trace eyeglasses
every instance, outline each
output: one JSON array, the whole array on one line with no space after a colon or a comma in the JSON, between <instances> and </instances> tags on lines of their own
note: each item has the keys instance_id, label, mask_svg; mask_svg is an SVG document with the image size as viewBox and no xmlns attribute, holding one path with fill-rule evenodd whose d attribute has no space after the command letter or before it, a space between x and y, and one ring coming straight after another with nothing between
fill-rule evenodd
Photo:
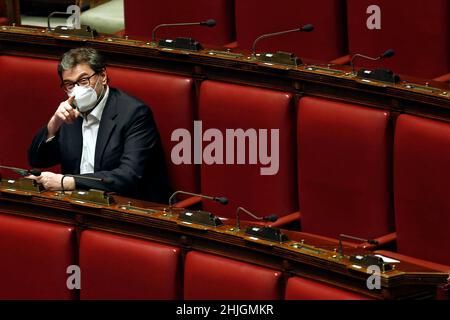
<instances>
[{"instance_id":1,"label":"eyeglasses","mask_svg":"<svg viewBox=\"0 0 450 320\"><path fill-rule=\"evenodd\" d=\"M90 85L90 79L99 73L97 72L94 73L94 74L88 77L84 77L77 81L78 82L63 81L61 84L61 89L62 87L64 91L69 92L75 87L75 85L86 87Z\"/></svg>"}]
</instances>

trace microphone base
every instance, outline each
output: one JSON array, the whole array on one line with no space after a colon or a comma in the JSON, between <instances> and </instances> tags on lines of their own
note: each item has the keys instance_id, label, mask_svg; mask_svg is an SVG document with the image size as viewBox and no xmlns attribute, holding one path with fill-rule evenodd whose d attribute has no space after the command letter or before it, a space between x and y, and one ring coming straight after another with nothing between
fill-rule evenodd
<instances>
[{"instance_id":1,"label":"microphone base","mask_svg":"<svg viewBox=\"0 0 450 320\"><path fill-rule=\"evenodd\" d=\"M249 236L254 237L272 242L281 243L288 241L289 241L287 235L283 234L280 229L276 228L268 227L264 227L255 226L251 227L248 227L245 232L245 234Z\"/></svg>"},{"instance_id":2,"label":"microphone base","mask_svg":"<svg viewBox=\"0 0 450 320\"><path fill-rule=\"evenodd\" d=\"M115 204L114 198L108 193L104 191L92 189L88 191L78 190L71 192L70 197L74 202L82 204L87 203L91 203L96 205L109 206Z\"/></svg>"},{"instance_id":3,"label":"microphone base","mask_svg":"<svg viewBox=\"0 0 450 320\"><path fill-rule=\"evenodd\" d=\"M86 26L85 25L81 26L81 29L70 29L64 26L58 26L54 29L51 30L51 32L64 36L73 36L87 38L91 38L93 39L98 36L98 32L94 29L93 30L90 26Z\"/></svg>"},{"instance_id":4,"label":"microphone base","mask_svg":"<svg viewBox=\"0 0 450 320\"><path fill-rule=\"evenodd\" d=\"M360 266L365 267L373 266L374 265L379 267L382 272L385 272L393 269L391 265L384 262L382 258L371 254L367 254L369 255L354 255L350 256L349 261L353 264Z\"/></svg>"},{"instance_id":5,"label":"microphone base","mask_svg":"<svg viewBox=\"0 0 450 320\"><path fill-rule=\"evenodd\" d=\"M212 213L205 211L197 211L185 210L179 214L178 218L180 221L189 223L198 224L205 226L214 227L222 226L223 224L221 220L217 217L215 217Z\"/></svg>"},{"instance_id":6,"label":"microphone base","mask_svg":"<svg viewBox=\"0 0 450 320\"><path fill-rule=\"evenodd\" d=\"M40 193L46 190L45 189L41 184L37 184L35 180L28 179L22 178L24 179L10 180L6 180L2 179L0 184L0 188L9 190L14 191L33 192Z\"/></svg>"},{"instance_id":7,"label":"microphone base","mask_svg":"<svg viewBox=\"0 0 450 320\"><path fill-rule=\"evenodd\" d=\"M197 52L203 49L202 45L198 42L191 38L185 38L179 37L174 40L168 39L163 39L158 42L158 46L164 48L178 49Z\"/></svg>"},{"instance_id":8,"label":"microphone base","mask_svg":"<svg viewBox=\"0 0 450 320\"><path fill-rule=\"evenodd\" d=\"M366 69L361 69L357 72L357 76L361 78L379 81L382 82L391 83L395 84L399 82L400 82L400 77L392 72L391 70L379 68L377 69L372 70Z\"/></svg>"},{"instance_id":9,"label":"microphone base","mask_svg":"<svg viewBox=\"0 0 450 320\"><path fill-rule=\"evenodd\" d=\"M280 51L276 52L278 53L265 53L257 54L256 57L257 60L262 62L276 64L289 66L293 66L295 67L302 64L302 63L301 59L296 56L292 53Z\"/></svg>"}]
</instances>

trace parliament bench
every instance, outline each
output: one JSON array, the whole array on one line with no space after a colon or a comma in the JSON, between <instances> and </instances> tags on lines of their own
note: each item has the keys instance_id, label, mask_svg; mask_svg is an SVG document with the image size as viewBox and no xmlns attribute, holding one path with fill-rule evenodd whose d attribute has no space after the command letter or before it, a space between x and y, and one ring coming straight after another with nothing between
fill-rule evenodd
<instances>
[{"instance_id":1,"label":"parliament bench","mask_svg":"<svg viewBox=\"0 0 450 320\"><path fill-rule=\"evenodd\" d=\"M204 44L219 46L225 45L235 41L234 28L234 15L233 10L234 4L234 0L174 0L162 1L158 0L142 1L124 0L125 22L125 34L129 36L151 40L152 36L152 31L158 24L185 23L189 23L205 21L209 19L215 19L217 24L214 28L210 28L198 26L194 26L170 28L162 28L156 33L157 40L162 39L174 39L177 37L190 37Z\"/></svg>"},{"instance_id":2,"label":"parliament bench","mask_svg":"<svg viewBox=\"0 0 450 320\"><path fill-rule=\"evenodd\" d=\"M446 167L448 163L447 154L441 155L439 146L446 145L448 126L445 122L401 115L397 123L386 110L314 97L300 97L297 103L291 93L208 80L200 83L198 101L194 81L191 77L112 66L108 68L111 84L126 91L147 103L153 111L162 139L169 172L174 188L189 191L212 192L216 196L232 194L233 207L219 208L205 202L205 209L232 218L237 206L242 206L259 215L275 213L285 218L298 209L302 231L335 238L344 233L369 239L397 231L399 253L445 265L449 263L446 257L426 248L446 249L439 240L448 228L448 221L443 213L448 212L448 186L440 168ZM46 123L65 96L60 89L56 69L57 61L13 56L0 56L0 69L5 71L0 77L2 109L0 147L10 152L2 154L2 164L27 167L26 152L28 145L38 128ZM193 133L193 120L204 121L205 129L262 128L280 128L280 172L269 185L255 168L227 168L215 166L174 165L171 160L171 152L175 142L170 140L173 130L183 128ZM416 232L408 227L417 217L426 222L427 234L435 234L422 246ZM421 212L430 208L437 218L424 220ZM427 200L415 209L409 205L410 198ZM23 89L32 85L35 89L27 95L23 94ZM427 189L416 183L417 179L428 185ZM276 190L270 193L271 185L277 185ZM254 190L247 195L245 191L250 188ZM265 190L260 197L257 190ZM427 153L419 152L427 147Z\"/></svg>"},{"instance_id":3,"label":"parliament bench","mask_svg":"<svg viewBox=\"0 0 450 320\"><path fill-rule=\"evenodd\" d=\"M282 276L282 272L253 264L191 249L182 260L180 247L158 243L141 237L94 230L82 230L76 238L75 226L40 220L36 217L22 217L0 213L0 253L2 260L0 267L0 299L61 300L177 300L232 300L331 299L335 300L364 299L368 297L341 289L334 285L298 277L292 277L285 281Z\"/></svg>"},{"instance_id":4,"label":"parliament bench","mask_svg":"<svg viewBox=\"0 0 450 320\"><path fill-rule=\"evenodd\" d=\"M450 67L450 57L448 53L450 42L449 17L450 5L447 0L437 0L431 5L416 1L401 0L397 1L381 0L347 0L347 23L349 52L353 54L358 53L376 57L380 56L384 51L390 48L394 49L396 53L394 57L385 60L381 62L374 62L364 59L360 59L355 63L359 67L380 67L392 69L395 73L409 75L422 78L434 78L449 73Z\"/></svg>"}]
</instances>

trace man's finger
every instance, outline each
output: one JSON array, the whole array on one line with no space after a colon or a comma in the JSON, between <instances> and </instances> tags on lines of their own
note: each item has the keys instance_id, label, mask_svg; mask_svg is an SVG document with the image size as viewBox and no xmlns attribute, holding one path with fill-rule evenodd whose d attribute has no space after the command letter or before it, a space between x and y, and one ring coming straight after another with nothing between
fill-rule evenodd
<instances>
[{"instance_id":1,"label":"man's finger","mask_svg":"<svg viewBox=\"0 0 450 320\"><path fill-rule=\"evenodd\" d=\"M70 96L68 100L67 101L69 105L73 106L73 101L74 103L75 96Z\"/></svg>"}]
</instances>

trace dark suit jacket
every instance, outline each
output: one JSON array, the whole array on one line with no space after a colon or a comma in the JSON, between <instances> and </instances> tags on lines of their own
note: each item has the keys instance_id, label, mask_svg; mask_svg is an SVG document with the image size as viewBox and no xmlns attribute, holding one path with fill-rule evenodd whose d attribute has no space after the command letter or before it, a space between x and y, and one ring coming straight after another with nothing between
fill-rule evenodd
<instances>
[{"instance_id":1,"label":"dark suit jacket","mask_svg":"<svg viewBox=\"0 0 450 320\"><path fill-rule=\"evenodd\" d=\"M93 181L75 178L77 189L97 189L113 192L125 196L162 203L167 203L170 191L160 138L150 109L142 102L117 89L110 88L108 99L103 112L98 133L95 154L95 173L86 175L106 179L109 183ZM33 140L28 153L30 165L36 168L47 168L61 163L62 174L79 174L83 143L82 132L82 124L83 120L80 116L73 125L63 124L52 142L45 143L48 132L46 127L40 130Z\"/></svg>"}]
</instances>

